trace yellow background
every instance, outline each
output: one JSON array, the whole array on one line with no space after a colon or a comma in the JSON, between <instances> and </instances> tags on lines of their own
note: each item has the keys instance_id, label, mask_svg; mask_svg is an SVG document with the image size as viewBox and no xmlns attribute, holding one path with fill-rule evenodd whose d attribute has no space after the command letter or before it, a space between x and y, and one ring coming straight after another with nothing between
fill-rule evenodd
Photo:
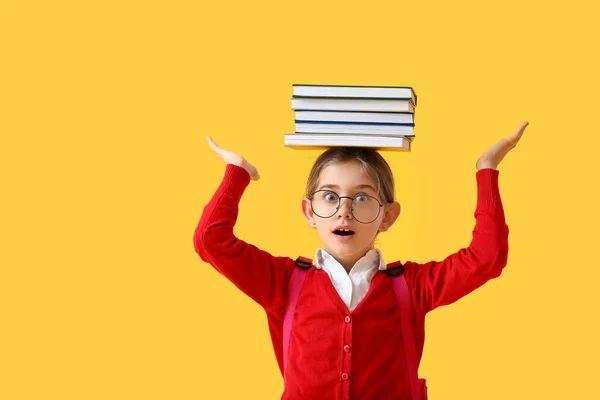
<instances>
[{"instance_id":1,"label":"yellow background","mask_svg":"<svg viewBox=\"0 0 600 400\"><path fill-rule=\"evenodd\" d=\"M500 186L510 232L509 263L501 277L453 305L432 312L426 322L427 339L420 374L428 379L431 399L600 398L598 386L598 210L599 78L597 10L591 1L455 1L373 2L323 1L283 2L147 2L5 1L0 7L0 174L1 178L0 399L278 399L283 385L274 358L263 311L195 255L191 237L202 210L223 177L224 166L204 141L210 135L223 146L240 152L259 168L262 179L251 184L242 200L237 235L276 255L313 257L319 238L305 223L298 208L308 171L318 152L283 148L283 135L294 130L290 99L293 83L414 86L419 99L412 153L383 153L394 169L403 213L391 231L381 236L378 244L388 260L428 261L445 257L470 243L476 197L475 161L487 147L513 132L523 119L531 122L522 140L500 166Z\"/></svg>"}]
</instances>

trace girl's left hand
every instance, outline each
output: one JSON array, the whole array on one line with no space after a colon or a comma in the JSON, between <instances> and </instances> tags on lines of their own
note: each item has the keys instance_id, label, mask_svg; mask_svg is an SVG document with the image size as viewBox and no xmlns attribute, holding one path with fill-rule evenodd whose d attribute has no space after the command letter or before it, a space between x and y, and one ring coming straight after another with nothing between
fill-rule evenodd
<instances>
[{"instance_id":1,"label":"girl's left hand","mask_svg":"<svg viewBox=\"0 0 600 400\"><path fill-rule=\"evenodd\" d=\"M476 166L477 170L488 168L496 169L499 164L508 152L513 148L514 148L522 136L525 129L528 125L528 121L524 121L513 135L507 138L502 139L485 151L477 161Z\"/></svg>"}]
</instances>

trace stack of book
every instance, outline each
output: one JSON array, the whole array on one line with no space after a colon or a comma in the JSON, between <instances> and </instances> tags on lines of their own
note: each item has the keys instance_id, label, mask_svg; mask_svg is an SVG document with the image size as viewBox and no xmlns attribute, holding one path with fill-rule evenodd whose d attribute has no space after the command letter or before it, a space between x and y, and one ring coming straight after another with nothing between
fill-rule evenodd
<instances>
[{"instance_id":1,"label":"stack of book","mask_svg":"<svg viewBox=\"0 0 600 400\"><path fill-rule=\"evenodd\" d=\"M404 151L411 151L411 143L414 138L414 115L417 97L412 87L388 86L353 86L293 84L292 108L295 112L295 134L285 134L285 146L297 148L317 148L343 146L374 147L374 148Z\"/></svg>"}]
</instances>

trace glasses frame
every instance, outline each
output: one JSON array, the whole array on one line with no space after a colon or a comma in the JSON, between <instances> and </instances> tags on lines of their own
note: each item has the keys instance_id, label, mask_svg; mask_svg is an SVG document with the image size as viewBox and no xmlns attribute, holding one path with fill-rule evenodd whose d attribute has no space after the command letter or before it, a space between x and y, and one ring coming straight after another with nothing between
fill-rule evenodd
<instances>
[{"instance_id":1,"label":"glasses frame","mask_svg":"<svg viewBox=\"0 0 600 400\"><path fill-rule=\"evenodd\" d=\"M369 224L375 221L379 216L381 212L383 205L376 197L365 194L358 194L353 197L347 196L341 196L334 191L326 189L316 190L313 194L312 193L309 197L311 208L314 214L320 218L325 219L333 217L339 210L341 206L341 201L344 197L352 200L350 210L350 212L356 221L362 224ZM368 222L363 222L356 218L354 214L352 205L357 196L365 196L374 199L379 205L377 214L374 219ZM324 217L316 213L313 206L314 195L320 192L327 192L335 194L338 198L338 203L335 209L334 213L327 217Z\"/></svg>"}]
</instances>

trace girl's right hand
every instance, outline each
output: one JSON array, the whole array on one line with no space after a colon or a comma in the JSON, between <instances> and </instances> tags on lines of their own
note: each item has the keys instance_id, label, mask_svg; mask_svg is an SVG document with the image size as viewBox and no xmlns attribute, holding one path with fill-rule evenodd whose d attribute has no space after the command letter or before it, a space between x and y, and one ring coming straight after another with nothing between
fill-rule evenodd
<instances>
[{"instance_id":1,"label":"girl's right hand","mask_svg":"<svg viewBox=\"0 0 600 400\"><path fill-rule=\"evenodd\" d=\"M207 137L208 144L216 154L220 156L226 163L231 164L242 167L249 173L251 180L258 180L260 176L256 168L245 160L245 158L239 154L233 152L222 148L212 141L211 137Z\"/></svg>"}]
</instances>

